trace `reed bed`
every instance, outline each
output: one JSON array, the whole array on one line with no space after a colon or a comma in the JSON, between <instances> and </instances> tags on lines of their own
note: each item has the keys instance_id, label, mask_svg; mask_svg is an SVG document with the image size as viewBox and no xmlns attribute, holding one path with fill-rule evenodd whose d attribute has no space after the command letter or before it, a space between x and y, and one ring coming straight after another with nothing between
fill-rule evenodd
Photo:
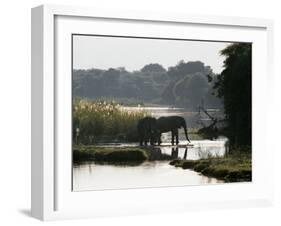
<instances>
[{"instance_id":1,"label":"reed bed","mask_svg":"<svg viewBox=\"0 0 281 226\"><path fill-rule=\"evenodd\" d=\"M73 103L73 137L74 143L89 144L94 144L100 142L130 142L138 140L137 128L137 124L138 120L149 115L149 113L141 108L136 110L123 109L123 106L113 101L98 100L76 99Z\"/></svg>"}]
</instances>

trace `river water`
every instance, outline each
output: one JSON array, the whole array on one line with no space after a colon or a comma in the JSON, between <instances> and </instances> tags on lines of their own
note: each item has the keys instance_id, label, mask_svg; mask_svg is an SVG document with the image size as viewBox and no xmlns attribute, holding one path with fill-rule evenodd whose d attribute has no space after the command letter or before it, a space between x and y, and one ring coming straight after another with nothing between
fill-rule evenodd
<instances>
[{"instance_id":1,"label":"river water","mask_svg":"<svg viewBox=\"0 0 281 226\"><path fill-rule=\"evenodd\" d=\"M223 183L222 181L204 176L192 170L179 168L169 165L169 161L146 161L138 165L132 166L106 165L96 164L93 162L85 162L73 165L73 191L84 191L97 190L118 189L141 188L178 186L201 185ZM174 147L162 147L158 150L163 154L172 156L173 158L188 159L194 160L211 156L223 156L227 150L226 143L227 139L223 137L220 137L216 140L203 140L191 135L190 136L192 146L187 148L183 147L178 148ZM196 126L196 112L190 112L184 109L164 107L154 107L144 109L151 113L157 118L161 116L174 115L180 115L186 119L188 128ZM162 145L168 145L171 137L170 133L162 134ZM180 144L187 144L181 128L179 135ZM134 111L140 108L128 107L125 109ZM129 144L118 144L118 146L127 145Z\"/></svg>"}]
</instances>

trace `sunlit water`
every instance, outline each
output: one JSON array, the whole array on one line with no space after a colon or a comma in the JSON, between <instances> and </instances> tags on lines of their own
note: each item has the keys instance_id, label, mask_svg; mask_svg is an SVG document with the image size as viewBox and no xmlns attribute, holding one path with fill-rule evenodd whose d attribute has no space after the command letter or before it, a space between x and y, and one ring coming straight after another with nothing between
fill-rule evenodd
<instances>
[{"instance_id":1,"label":"sunlit water","mask_svg":"<svg viewBox=\"0 0 281 226\"><path fill-rule=\"evenodd\" d=\"M185 170L169 165L169 161L146 161L136 166L104 165L96 164L93 162L85 162L78 164L74 164L73 169L73 190L76 191L100 190L113 189L143 188L160 187L177 186L200 185L223 183L222 181L204 176L192 170ZM194 160L211 156L223 156L227 152L226 139L222 137L214 141L208 140L191 140L192 145L187 148L183 147L178 148L174 147L162 147L158 150L163 154L169 155L173 157L173 158L188 159ZM157 117L164 115L179 115L179 109L154 108L149 110ZM169 144L171 137L170 133L162 134L162 145L166 145ZM182 132L180 134L180 144L187 144ZM130 145L134 146L138 144L106 144L109 146L115 146ZM182 114L188 119L188 115ZM180 112L184 112L182 109Z\"/></svg>"}]
</instances>

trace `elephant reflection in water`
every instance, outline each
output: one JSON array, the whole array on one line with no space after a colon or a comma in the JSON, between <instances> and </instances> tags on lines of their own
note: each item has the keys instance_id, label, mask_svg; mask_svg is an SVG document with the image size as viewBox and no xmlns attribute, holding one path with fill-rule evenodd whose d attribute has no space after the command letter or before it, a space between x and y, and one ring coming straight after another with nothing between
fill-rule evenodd
<instances>
[{"instance_id":1,"label":"elephant reflection in water","mask_svg":"<svg viewBox=\"0 0 281 226\"><path fill-rule=\"evenodd\" d=\"M161 137L162 133L171 132L172 134L172 138L171 142L173 146L176 141L176 145L180 144L179 143L179 138L178 129L183 128L184 130L185 136L188 142L190 142L187 131L186 123L184 118L179 116L171 116L167 117L161 117L158 119L156 119L152 117L146 117L138 121L138 125L137 125L140 141L140 145L143 145L143 142L146 146L149 141L152 146L156 141L160 146L161 142Z\"/></svg>"},{"instance_id":2,"label":"elephant reflection in water","mask_svg":"<svg viewBox=\"0 0 281 226\"><path fill-rule=\"evenodd\" d=\"M187 157L188 148L186 146L183 158L185 161Z\"/></svg>"},{"instance_id":3,"label":"elephant reflection in water","mask_svg":"<svg viewBox=\"0 0 281 226\"><path fill-rule=\"evenodd\" d=\"M178 153L179 151L177 146L176 148L172 148L172 150L171 155L172 159L177 159L178 157Z\"/></svg>"},{"instance_id":4,"label":"elephant reflection in water","mask_svg":"<svg viewBox=\"0 0 281 226\"><path fill-rule=\"evenodd\" d=\"M177 147L174 148L173 146L171 154L172 159L178 159L179 157L179 148ZM184 154L182 159L186 159L187 157L187 153L188 149L186 146Z\"/></svg>"}]
</instances>

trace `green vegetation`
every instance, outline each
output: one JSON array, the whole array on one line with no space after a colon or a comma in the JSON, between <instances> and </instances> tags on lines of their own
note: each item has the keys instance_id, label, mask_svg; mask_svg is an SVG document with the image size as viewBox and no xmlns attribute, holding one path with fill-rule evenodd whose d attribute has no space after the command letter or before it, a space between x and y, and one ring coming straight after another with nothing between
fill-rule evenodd
<instances>
[{"instance_id":1,"label":"green vegetation","mask_svg":"<svg viewBox=\"0 0 281 226\"><path fill-rule=\"evenodd\" d=\"M74 162L85 161L94 161L98 163L103 163L103 162L115 164L126 164L130 163L134 164L137 163L141 163L149 158L146 150L144 148L132 147L106 147L92 146L86 145L88 146L75 146L73 150L73 158Z\"/></svg>"},{"instance_id":2,"label":"green vegetation","mask_svg":"<svg viewBox=\"0 0 281 226\"><path fill-rule=\"evenodd\" d=\"M237 43L226 46L226 48L221 51L221 54L226 57L224 64L224 69L221 74L217 78L214 87L217 96L223 99L225 116L226 116L227 126L224 132L229 139L232 146L251 145L252 115L252 45L249 43Z\"/></svg>"},{"instance_id":3,"label":"green vegetation","mask_svg":"<svg viewBox=\"0 0 281 226\"><path fill-rule=\"evenodd\" d=\"M151 146L141 147L137 147L107 146L82 145L75 145L73 149L73 162L90 161L94 161L97 163L104 163L118 165L118 164L127 165L134 165L139 164L147 160L149 161L164 160L171 160L172 158L170 155L162 154L159 148L155 148Z\"/></svg>"},{"instance_id":4,"label":"green vegetation","mask_svg":"<svg viewBox=\"0 0 281 226\"><path fill-rule=\"evenodd\" d=\"M176 167L180 167L184 169L191 169L202 174L206 176L214 177L218 179L221 179L227 182L236 182L251 181L252 177L252 171L251 154L244 151L239 150L234 152L236 154L231 154L225 157L210 157L205 159L195 160L174 160L169 163Z\"/></svg>"},{"instance_id":5,"label":"green vegetation","mask_svg":"<svg viewBox=\"0 0 281 226\"><path fill-rule=\"evenodd\" d=\"M113 101L109 102L103 101L92 101L84 99L75 99L73 105L73 140L75 144L94 144L98 142L112 142L117 141L122 142L129 141L138 141L137 128L137 124L138 120L144 117L149 115L146 111L139 109L132 111L122 109L122 106Z\"/></svg>"}]
</instances>

